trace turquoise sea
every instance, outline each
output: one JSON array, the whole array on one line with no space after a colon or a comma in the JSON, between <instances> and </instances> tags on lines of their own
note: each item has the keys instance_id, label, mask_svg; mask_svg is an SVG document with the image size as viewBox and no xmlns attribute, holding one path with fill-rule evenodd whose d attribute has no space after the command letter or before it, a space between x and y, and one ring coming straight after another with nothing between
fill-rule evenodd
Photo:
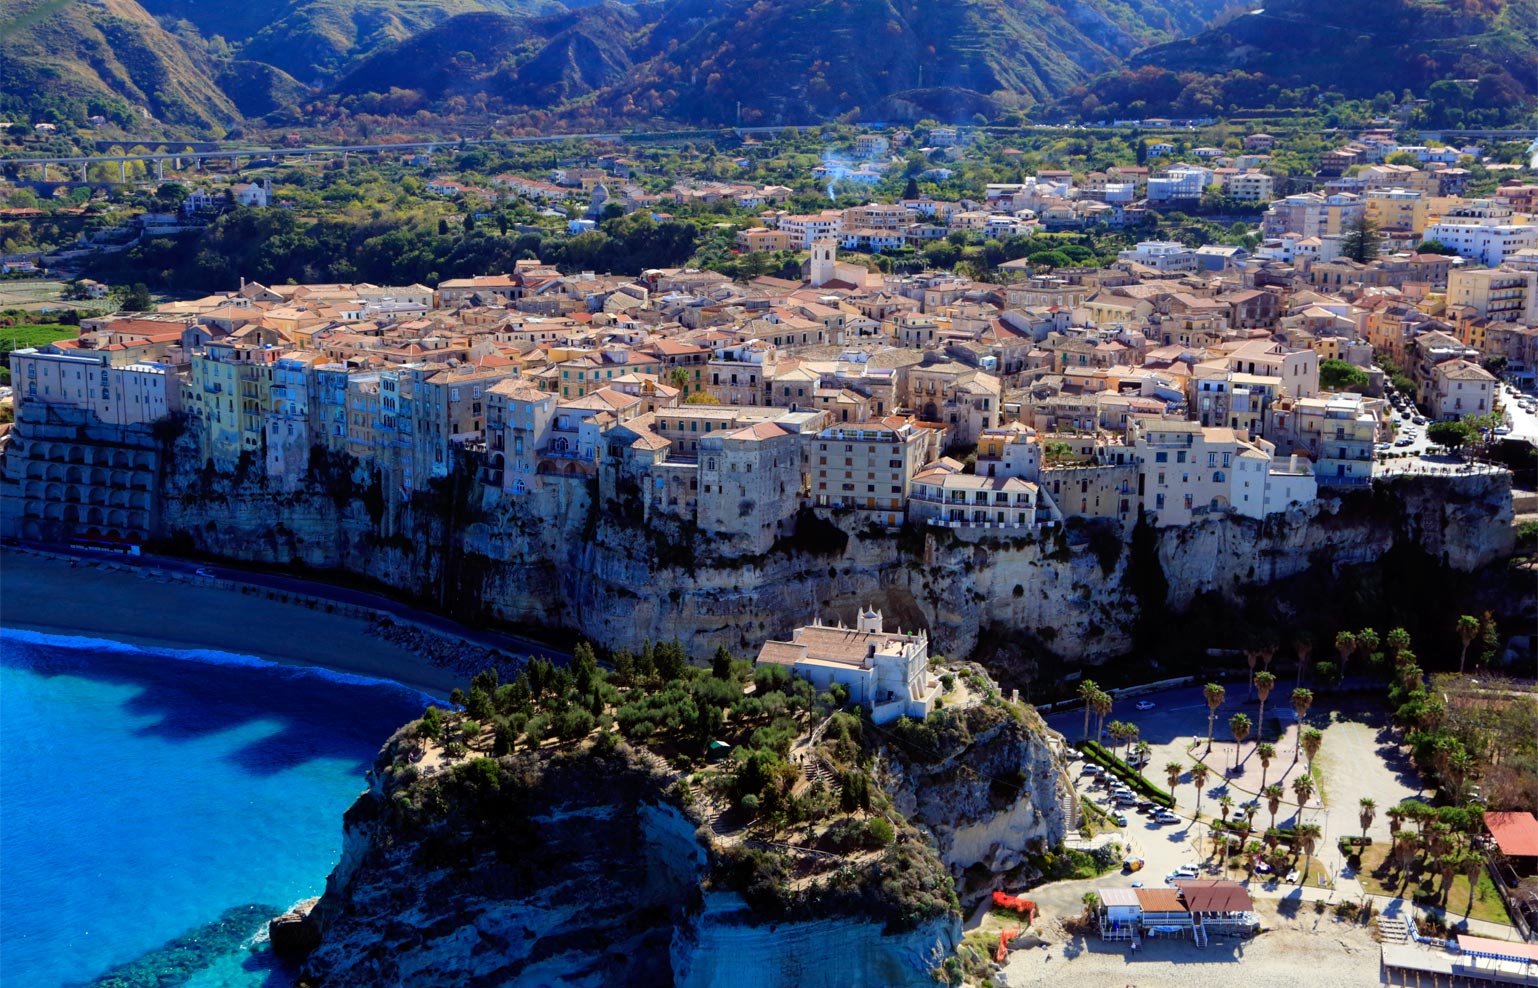
<instances>
[{"instance_id":1,"label":"turquoise sea","mask_svg":"<svg viewBox=\"0 0 1538 988\"><path fill-rule=\"evenodd\" d=\"M265 919L320 891L340 851L342 814L366 785L364 774L383 741L432 699L400 685L217 652L152 649L98 640L0 630L0 983L7 988L230 986L292 986L293 978L265 948Z\"/></svg>"}]
</instances>

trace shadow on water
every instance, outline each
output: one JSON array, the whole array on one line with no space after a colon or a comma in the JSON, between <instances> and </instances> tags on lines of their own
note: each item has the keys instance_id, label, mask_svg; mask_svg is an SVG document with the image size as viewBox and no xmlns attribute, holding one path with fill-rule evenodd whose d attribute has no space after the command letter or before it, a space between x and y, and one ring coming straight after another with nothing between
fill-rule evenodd
<instances>
[{"instance_id":1,"label":"shadow on water","mask_svg":"<svg viewBox=\"0 0 1538 988\"><path fill-rule=\"evenodd\" d=\"M134 688L136 692L122 702L125 712L153 720L136 729L138 734L183 743L254 725L270 726L270 732L239 745L225 757L254 776L273 775L320 758L353 761L360 772L369 765L372 753L403 723L421 715L426 699L412 690L391 684L366 685L338 681L315 669L275 665L251 666L175 658L165 652L106 644L100 649L16 640L7 636L0 648L0 663L47 677L70 676Z\"/></svg>"},{"instance_id":2,"label":"shadow on water","mask_svg":"<svg viewBox=\"0 0 1538 988\"><path fill-rule=\"evenodd\" d=\"M251 903L226 910L214 921L188 931L131 961L115 967L98 977L84 984L83 988L176 988L223 957L240 949L244 943L258 933L269 919L282 911L276 907ZM269 983L280 984L285 982L269 978Z\"/></svg>"}]
</instances>

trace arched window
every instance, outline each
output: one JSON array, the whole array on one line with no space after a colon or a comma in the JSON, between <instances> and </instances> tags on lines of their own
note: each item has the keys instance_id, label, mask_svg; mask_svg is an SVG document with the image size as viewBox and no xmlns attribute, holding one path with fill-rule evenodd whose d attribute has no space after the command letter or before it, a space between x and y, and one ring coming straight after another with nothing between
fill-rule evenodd
<instances>
[{"instance_id":1,"label":"arched window","mask_svg":"<svg viewBox=\"0 0 1538 988\"><path fill-rule=\"evenodd\" d=\"M1221 470L1214 471L1213 478L1214 482L1221 483L1225 481L1225 473Z\"/></svg>"}]
</instances>

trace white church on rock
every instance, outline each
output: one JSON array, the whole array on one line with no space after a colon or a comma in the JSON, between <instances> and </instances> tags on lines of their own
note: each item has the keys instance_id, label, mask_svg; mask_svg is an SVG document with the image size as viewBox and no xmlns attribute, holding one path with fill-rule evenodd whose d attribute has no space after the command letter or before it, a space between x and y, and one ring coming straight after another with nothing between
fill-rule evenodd
<instances>
[{"instance_id":1,"label":"white church on rock","mask_svg":"<svg viewBox=\"0 0 1538 988\"><path fill-rule=\"evenodd\" d=\"M904 716L922 720L930 714L941 691L938 679L930 674L927 633L885 632L882 612L868 608L860 613L856 628L824 625L818 621L795 630L790 641L766 641L755 662L782 665L823 691L838 682L849 688L850 702L868 708L875 723L886 723Z\"/></svg>"}]
</instances>

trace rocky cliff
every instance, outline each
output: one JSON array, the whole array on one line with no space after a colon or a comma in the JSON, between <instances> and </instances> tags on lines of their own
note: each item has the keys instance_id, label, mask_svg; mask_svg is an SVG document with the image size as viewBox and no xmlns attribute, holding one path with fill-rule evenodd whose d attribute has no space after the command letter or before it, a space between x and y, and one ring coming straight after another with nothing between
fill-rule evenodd
<instances>
[{"instance_id":1,"label":"rocky cliff","mask_svg":"<svg viewBox=\"0 0 1538 988\"><path fill-rule=\"evenodd\" d=\"M948 667L966 697L965 705L946 709L933 716L924 737L914 738L915 728L890 733L884 785L893 797L895 809L922 827L935 843L941 857L959 879L967 869L981 864L990 875L1015 870L1031 855L1053 848L1078 825L1076 800L1061 741L1030 708L1003 702L982 670L974 665Z\"/></svg>"},{"instance_id":2,"label":"rocky cliff","mask_svg":"<svg viewBox=\"0 0 1538 988\"><path fill-rule=\"evenodd\" d=\"M312 917L322 941L304 964L305 981L328 988L398 984L437 986L651 985L831 988L848 984L933 985L932 971L955 949L960 917L948 912L900 929L852 909L769 916L736 893L716 885L709 834L667 794L674 775L659 758L625 744L587 745L444 763L436 749L423 750L409 727L388 743L374 769L371 787L347 813L344 852Z\"/></svg>"},{"instance_id":3,"label":"rocky cliff","mask_svg":"<svg viewBox=\"0 0 1538 988\"><path fill-rule=\"evenodd\" d=\"M169 545L245 560L346 571L400 589L460 617L568 629L606 647L638 649L644 641L679 638L700 657L723 645L741 654L817 615L832 620L870 602L903 627L927 627L938 652L964 656L980 645L1035 640L1055 660L1095 663L1130 651L1141 619L1176 613L1203 597L1238 602L1248 593L1311 573L1343 573L1399 549L1411 550L1455 571L1469 572L1505 556L1512 544L1509 480L1505 475L1404 479L1256 521L1220 515L1187 527L1149 530L1142 539L1082 525L1026 539L967 538L945 529L889 531L868 527L852 514L800 515L795 533L761 556L738 557L690 527L662 519L643 527L612 516L594 504L586 481L547 477L543 488L518 499L467 481L404 501L371 478L326 466L292 492L269 487L259 476L224 476L201 470L183 441L161 491L160 534Z\"/></svg>"}]
</instances>

